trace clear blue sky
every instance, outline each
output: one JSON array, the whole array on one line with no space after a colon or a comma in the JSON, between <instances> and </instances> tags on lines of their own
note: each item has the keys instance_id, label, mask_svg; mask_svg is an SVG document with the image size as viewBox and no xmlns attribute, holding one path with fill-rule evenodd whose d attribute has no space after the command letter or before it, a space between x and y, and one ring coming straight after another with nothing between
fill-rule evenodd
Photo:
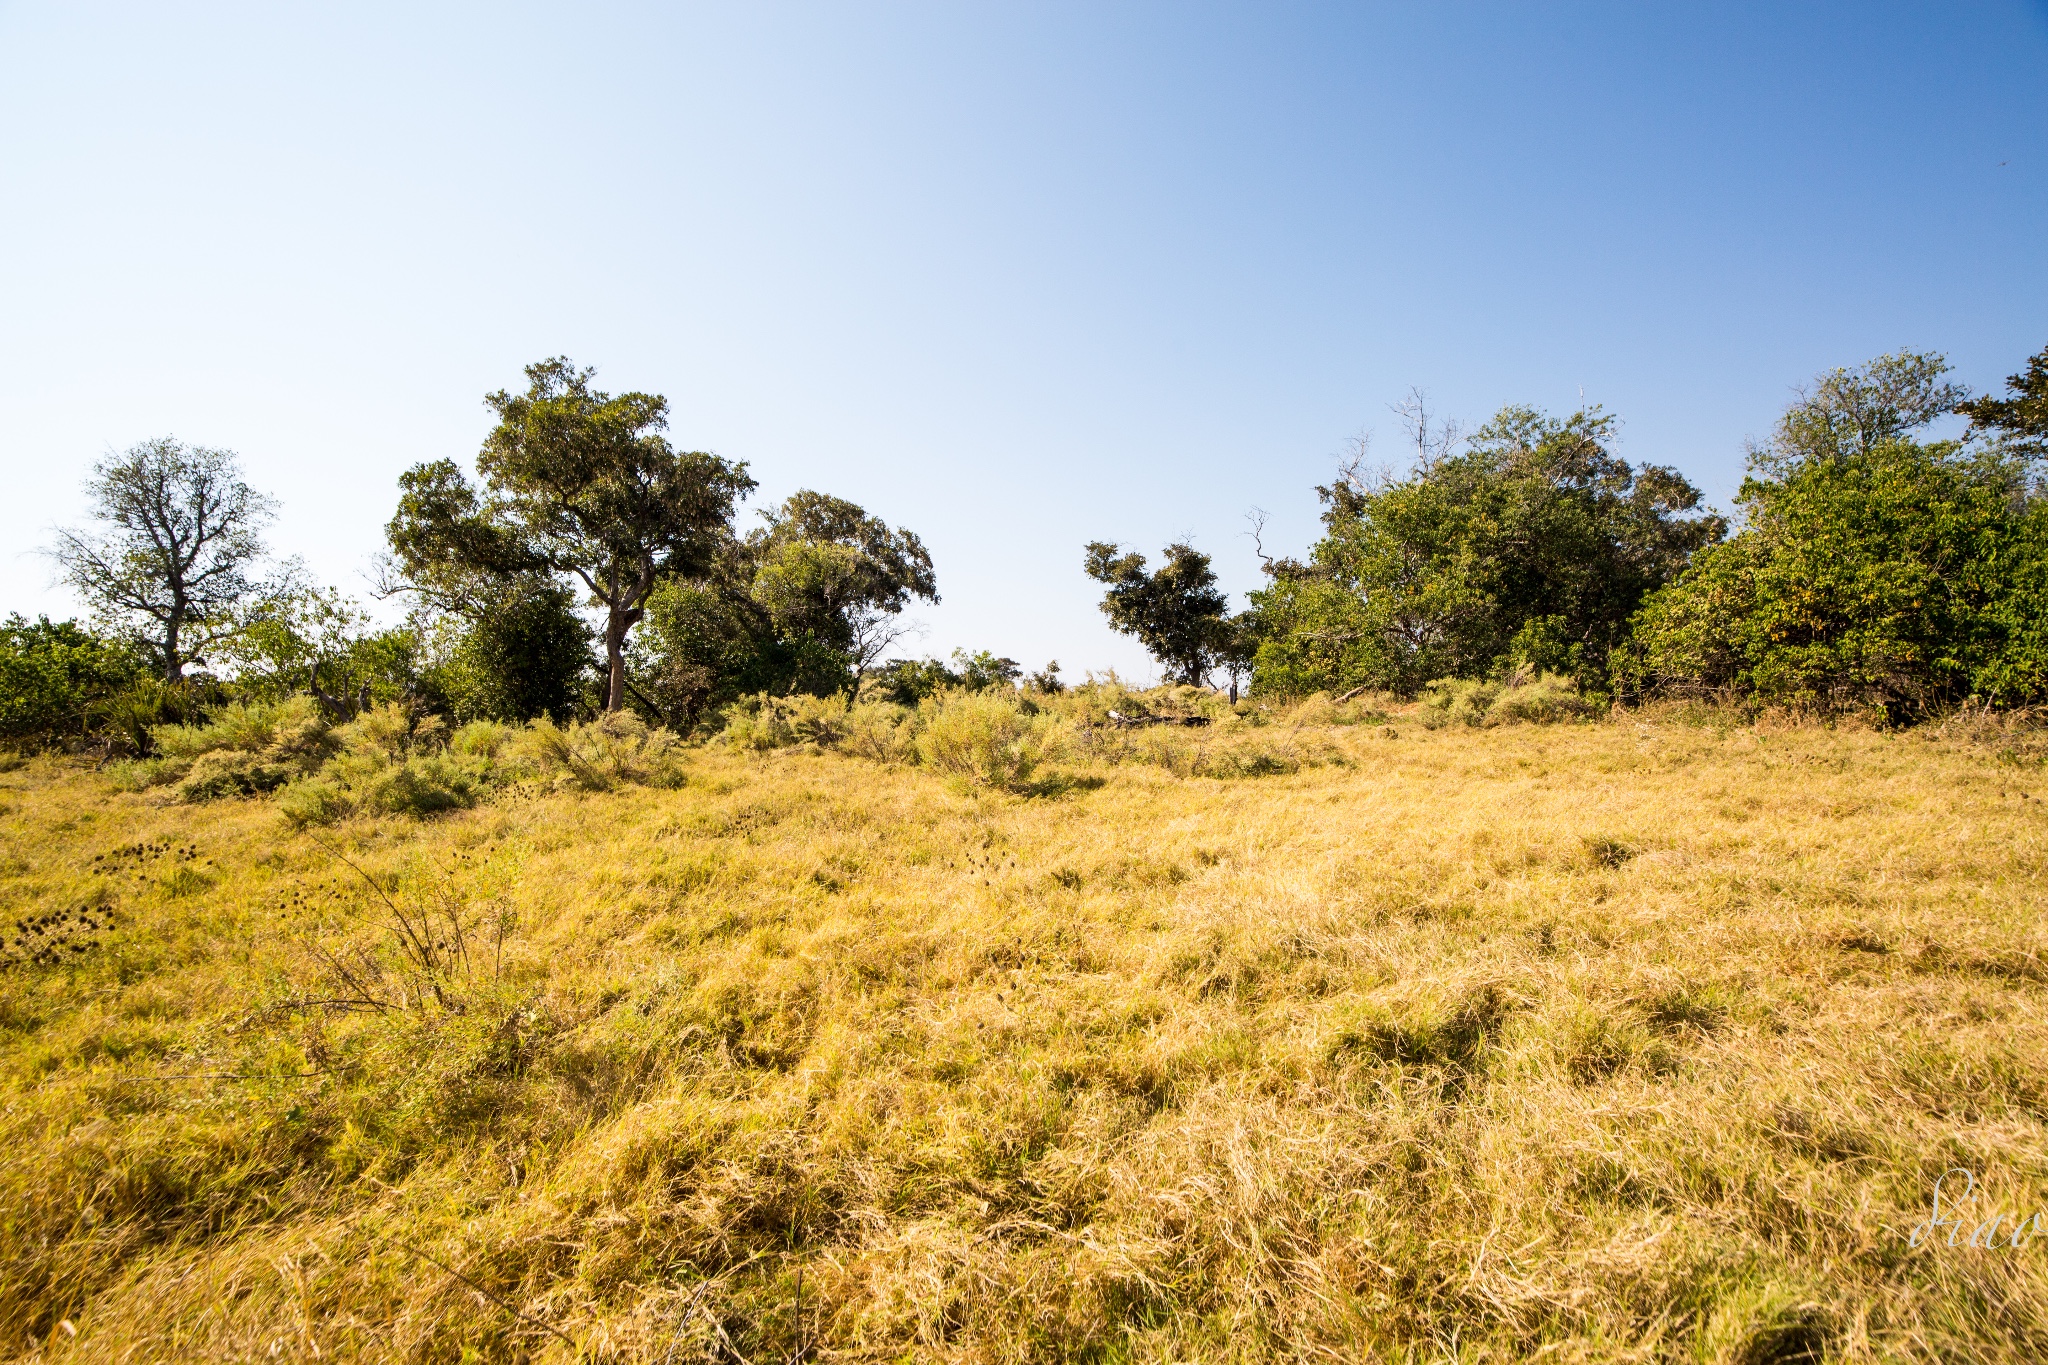
<instances>
[{"instance_id":1,"label":"clear blue sky","mask_svg":"<svg viewBox=\"0 0 2048 1365\"><path fill-rule=\"evenodd\" d=\"M1105 629L1079 566L1083 541L1195 539L1234 591L1258 585L1244 513L1269 510L1268 546L1299 553L1316 531L1313 491L1357 433L1399 458L1393 401L1418 384L1443 412L1478 420L1510 400L1569 411L1581 395L1622 415L1627 458L1677 465L1725 507L1740 477L1741 447L1813 372L1903 346L1947 351L1966 383L1992 388L2048 341L2048 4L1459 5L1028 5L0 5L0 610L69 611L32 548L81 512L80 481L96 456L160 433L233 449L284 508L273 542L355 592L408 464L474 452L488 424L480 398L556 352L599 367L601 385L667 393L677 442L749 462L766 501L807 485L848 497L926 537L944 592L920 651L987 646L1025 661L1148 672L1141 650Z\"/></svg>"}]
</instances>

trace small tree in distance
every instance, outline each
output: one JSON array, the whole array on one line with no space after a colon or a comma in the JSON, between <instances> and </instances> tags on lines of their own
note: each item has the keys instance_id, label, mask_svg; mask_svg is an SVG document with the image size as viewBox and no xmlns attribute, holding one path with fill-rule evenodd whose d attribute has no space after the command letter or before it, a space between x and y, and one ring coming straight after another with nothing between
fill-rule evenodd
<instances>
[{"instance_id":1,"label":"small tree in distance","mask_svg":"<svg viewBox=\"0 0 2048 1365\"><path fill-rule=\"evenodd\" d=\"M919 628L901 616L913 597L936 605L939 601L932 559L917 535L904 528L894 528L849 501L810 490L800 490L764 515L768 525L746 539L755 566L750 595L770 616L780 637L820 655L830 674L843 674L850 705L864 678L885 652ZM837 677L802 679L818 686L840 681Z\"/></svg>"},{"instance_id":2,"label":"small tree in distance","mask_svg":"<svg viewBox=\"0 0 2048 1365\"><path fill-rule=\"evenodd\" d=\"M1109 586L1100 607L1116 631L1135 636L1165 669L1169 680L1204 686L1211 671L1231 653L1234 639L1226 595L1216 588L1209 557L1180 542L1166 547L1165 561L1156 572L1146 573L1146 556L1134 551L1120 555L1117 543L1092 542L1086 548L1085 568L1090 577Z\"/></svg>"},{"instance_id":3,"label":"small tree in distance","mask_svg":"<svg viewBox=\"0 0 2048 1365\"><path fill-rule=\"evenodd\" d=\"M248 626L247 604L272 586L251 576L252 565L266 553L259 529L274 517L275 502L244 483L233 452L185 445L169 437L150 440L100 462L87 486L97 530L60 529L51 552L65 581L109 623L137 628L154 647L165 682L177 683L206 650L241 633Z\"/></svg>"}]
</instances>

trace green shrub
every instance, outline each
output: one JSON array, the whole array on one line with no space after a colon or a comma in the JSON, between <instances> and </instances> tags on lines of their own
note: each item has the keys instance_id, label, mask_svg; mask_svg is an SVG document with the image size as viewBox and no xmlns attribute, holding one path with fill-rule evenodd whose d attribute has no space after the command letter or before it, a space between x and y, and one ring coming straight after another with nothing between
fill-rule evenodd
<instances>
[{"instance_id":1,"label":"green shrub","mask_svg":"<svg viewBox=\"0 0 2048 1365\"><path fill-rule=\"evenodd\" d=\"M416 753L397 758L371 749L350 750L329 761L316 776L290 785L279 797L279 808L294 825L323 824L355 814L389 814L421 816L475 805L488 788L487 776L476 764L446 753Z\"/></svg>"},{"instance_id":2,"label":"green shrub","mask_svg":"<svg viewBox=\"0 0 2048 1365\"><path fill-rule=\"evenodd\" d=\"M206 753L223 750L297 757L332 752L336 745L334 727L311 697L297 696L274 702L236 702L217 709L205 723L158 726L152 733L153 746L162 757L173 762L194 760Z\"/></svg>"},{"instance_id":3,"label":"green shrub","mask_svg":"<svg viewBox=\"0 0 2048 1365\"><path fill-rule=\"evenodd\" d=\"M2032 486L2026 459L1997 444L1913 440L1907 434L1947 410L1947 391L1929 388L1945 369L1939 357L1895 356L1822 378L1817 391L1787 412L1771 445L1755 453L1738 499L1748 523L1737 537L1698 556L1682 578L1646 600L1615 670L1616 680L1633 693L1723 694L1750 704L1821 713L1863 711L1889 721L1919 720L1974 697L2003 708L2048 699L2048 504Z\"/></svg>"},{"instance_id":4,"label":"green shrub","mask_svg":"<svg viewBox=\"0 0 2048 1365\"><path fill-rule=\"evenodd\" d=\"M1519 723L1555 723L1586 718L1600 713L1600 703L1583 695L1569 679L1546 673L1533 673L1523 667L1500 681L1441 679L1424 688L1423 725L1433 729L1456 725L1491 726Z\"/></svg>"},{"instance_id":5,"label":"green shrub","mask_svg":"<svg viewBox=\"0 0 2048 1365\"><path fill-rule=\"evenodd\" d=\"M145 674L140 657L124 644L97 636L73 622L52 623L45 617L32 624L17 614L0 624L0 741L23 748L38 748L84 740L105 727L94 722L105 720L104 706Z\"/></svg>"},{"instance_id":6,"label":"green shrub","mask_svg":"<svg viewBox=\"0 0 2048 1365\"><path fill-rule=\"evenodd\" d=\"M763 751L810 743L828 747L839 742L848 732L849 709L843 697L822 697L803 694L779 698L763 693L739 699L725 709L724 741L739 749Z\"/></svg>"},{"instance_id":7,"label":"green shrub","mask_svg":"<svg viewBox=\"0 0 2048 1365\"><path fill-rule=\"evenodd\" d=\"M490 754L479 752L478 740L485 732L465 726L465 752L452 752L448 725L438 716L416 714L396 703L372 708L332 733L341 749L313 775L286 788L279 798L280 811L294 824L323 824L355 814L394 814L418 816L475 805L494 776Z\"/></svg>"},{"instance_id":8,"label":"green shrub","mask_svg":"<svg viewBox=\"0 0 2048 1365\"><path fill-rule=\"evenodd\" d=\"M221 749L202 754L192 761L173 789L180 799L192 803L259 794L277 789L302 773L296 764L266 761L262 755L236 749Z\"/></svg>"},{"instance_id":9,"label":"green shrub","mask_svg":"<svg viewBox=\"0 0 2048 1365\"><path fill-rule=\"evenodd\" d=\"M275 702L236 702L220 708L204 723L155 726L148 732L155 757L119 764L114 773L116 784L131 789L173 785L180 799L197 802L268 792L310 773L341 747L341 735L310 698L295 697Z\"/></svg>"},{"instance_id":10,"label":"green shrub","mask_svg":"<svg viewBox=\"0 0 2048 1365\"><path fill-rule=\"evenodd\" d=\"M450 752L466 758L492 760L522 733L522 727L489 720L475 720L460 726L449 738L448 747Z\"/></svg>"},{"instance_id":11,"label":"green shrub","mask_svg":"<svg viewBox=\"0 0 2048 1365\"><path fill-rule=\"evenodd\" d=\"M890 763L916 762L917 713L907 707L884 702L859 704L845 715L845 734L839 746L843 751L872 761Z\"/></svg>"},{"instance_id":12,"label":"green shrub","mask_svg":"<svg viewBox=\"0 0 2048 1365\"><path fill-rule=\"evenodd\" d=\"M1673 469L1631 465L1612 453L1616 419L1593 408L1558 420L1524 407L1507 407L1460 449L1447 440L1405 476L1364 477L1355 468L1323 489L1325 534L1307 562L1273 561L1269 586L1254 592L1242 626L1253 646L1253 695L1265 698L1364 686L1413 697L1431 677L1479 678L1521 664L1554 671L1571 669L1587 683L1605 675L1607 657L1643 596L1675 578L1695 550L1722 537L1723 519L1698 513L1699 493Z\"/></svg>"},{"instance_id":13,"label":"green shrub","mask_svg":"<svg viewBox=\"0 0 2048 1365\"><path fill-rule=\"evenodd\" d=\"M1422 723L1428 728L1435 729L1456 725L1479 726L1483 724L1488 709L1501 692L1501 684L1492 681L1463 679L1440 679L1426 685L1423 691Z\"/></svg>"},{"instance_id":14,"label":"green shrub","mask_svg":"<svg viewBox=\"0 0 2048 1365\"><path fill-rule=\"evenodd\" d=\"M1601 702L1583 695L1569 678L1546 673L1528 676L1517 673L1508 679L1486 713L1485 725L1497 725L1519 723L1547 724L1587 718L1600 713Z\"/></svg>"},{"instance_id":15,"label":"green shrub","mask_svg":"<svg viewBox=\"0 0 2048 1365\"><path fill-rule=\"evenodd\" d=\"M509 774L534 778L554 787L599 791L631 783L674 788L685 783L681 740L670 730L649 727L633 713L623 711L602 715L595 721L562 727L547 719L536 720L501 747L502 761Z\"/></svg>"},{"instance_id":16,"label":"green shrub","mask_svg":"<svg viewBox=\"0 0 2048 1365\"><path fill-rule=\"evenodd\" d=\"M479 612L461 622L455 642L433 675L457 719L486 719L517 722L541 716L566 717L573 713L585 678L596 670L589 630L575 613L575 594L539 575L510 580Z\"/></svg>"},{"instance_id":17,"label":"green shrub","mask_svg":"<svg viewBox=\"0 0 2048 1365\"><path fill-rule=\"evenodd\" d=\"M920 761L936 770L963 777L976 784L999 789L1017 788L1028 782L1040 765L1057 751L1064 726L1055 717L1026 710L1017 697L993 691L947 693L926 701L919 709L915 751Z\"/></svg>"}]
</instances>

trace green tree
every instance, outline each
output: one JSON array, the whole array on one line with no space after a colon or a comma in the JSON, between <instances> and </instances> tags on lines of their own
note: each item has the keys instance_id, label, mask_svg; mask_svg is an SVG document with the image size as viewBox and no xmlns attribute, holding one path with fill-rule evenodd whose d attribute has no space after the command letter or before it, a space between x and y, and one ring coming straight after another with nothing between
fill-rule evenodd
<instances>
[{"instance_id":1,"label":"green tree","mask_svg":"<svg viewBox=\"0 0 2048 1365\"><path fill-rule=\"evenodd\" d=\"M633 391L615 396L590 388L594 372L557 357L527 367L528 388L522 395L499 390L485 400L499 418L476 460L483 489L473 488L450 460L418 466L403 476L400 508L386 532L401 570L412 583L445 586L479 574L497 578L538 571L575 577L603 612L607 710L618 710L626 701L626 644L649 596L665 578L702 576L730 539L734 504L755 486L742 466L703 452L677 452L661 434L668 424L666 399Z\"/></svg>"},{"instance_id":2,"label":"green tree","mask_svg":"<svg viewBox=\"0 0 2048 1365\"><path fill-rule=\"evenodd\" d=\"M1755 450L1738 500L1747 517L1740 535L1701 554L1682 578L1647 600L1616 673L1632 689L1729 691L1762 702L1820 711L1868 709L1895 721L1920 717L1972 694L2001 705L2028 702L2048 692L2048 509L2028 493L2027 460L2007 446L1975 440L1923 441L1913 435L1956 404L1941 356L1903 353L1826 375L1788 410L1768 444Z\"/></svg>"},{"instance_id":3,"label":"green tree","mask_svg":"<svg viewBox=\"0 0 2048 1365\"><path fill-rule=\"evenodd\" d=\"M1024 689L1050 695L1059 695L1067 690L1066 685L1060 678L1061 667L1057 660L1051 660L1043 670L1028 675L1023 682Z\"/></svg>"},{"instance_id":4,"label":"green tree","mask_svg":"<svg viewBox=\"0 0 2048 1365\"><path fill-rule=\"evenodd\" d=\"M483 718L517 723L545 716L564 719L575 712L586 681L595 671L590 630L575 610L575 593L544 574L528 574L497 581L496 591L468 614L454 617L453 643L429 678L458 721Z\"/></svg>"},{"instance_id":5,"label":"green tree","mask_svg":"<svg viewBox=\"0 0 2048 1365\"><path fill-rule=\"evenodd\" d=\"M1676 575L1694 551L1725 534L1721 518L1697 513L1699 492L1673 469L1631 466L1611 452L1615 419L1593 408L1559 420L1526 407L1508 407L1473 435L1467 447L1430 438L1426 424L1415 427L1420 456L1407 475L1369 474L1354 460L1331 485L1319 488L1325 533L1307 562L1273 560L1267 587L1254 593L1245 631L1252 650L1255 689L1289 693L1370 685L1411 696L1433 678L1482 676L1524 663L1576 675L1583 684L1605 679L1607 657L1643 597Z\"/></svg>"},{"instance_id":6,"label":"green tree","mask_svg":"<svg viewBox=\"0 0 2048 1365\"><path fill-rule=\"evenodd\" d=\"M901 615L912 600L939 601L930 554L915 533L890 526L849 501L803 489L764 514L766 524L741 541L729 542L702 576L668 582L649 599L648 628L634 654L634 675L646 701L672 723L687 726L738 697L763 692L856 695L880 656L911 630Z\"/></svg>"},{"instance_id":7,"label":"green tree","mask_svg":"<svg viewBox=\"0 0 2048 1365\"><path fill-rule=\"evenodd\" d=\"M1092 542L1086 548L1084 567L1089 576L1108 586L1100 607L1116 631L1135 636L1166 670L1169 680L1201 686L1232 648L1233 636L1226 595L1217 588L1209 557L1180 542L1167 546L1161 566L1148 574L1145 555L1134 551L1120 554L1117 543Z\"/></svg>"},{"instance_id":8,"label":"green tree","mask_svg":"<svg viewBox=\"0 0 2048 1365\"><path fill-rule=\"evenodd\" d=\"M1021 666L1014 660L986 650L968 651L956 648L951 658L958 668L961 685L972 691L1007 690L1015 688L1022 675Z\"/></svg>"},{"instance_id":9,"label":"green tree","mask_svg":"<svg viewBox=\"0 0 2048 1365\"><path fill-rule=\"evenodd\" d=\"M205 662L201 653L240 634L261 611L255 606L274 589L252 573L265 551L259 530L274 516L275 502L244 483L233 452L186 445L161 437L99 462L87 487L95 528L60 530L51 552L65 580L108 624L137 630L151 644L164 680L176 684L189 666Z\"/></svg>"},{"instance_id":10,"label":"green tree","mask_svg":"<svg viewBox=\"0 0 2048 1365\"><path fill-rule=\"evenodd\" d=\"M871 689L874 695L899 705L912 706L945 690L962 686L963 677L936 658L891 660L871 674Z\"/></svg>"},{"instance_id":11,"label":"green tree","mask_svg":"<svg viewBox=\"0 0 2048 1365\"><path fill-rule=\"evenodd\" d=\"M278 698L300 692L314 695L335 718L352 716L369 704L417 695L420 686L417 630L407 626L378 629L361 607L332 588L313 587L295 573L268 598L264 612L218 652L236 691L246 697Z\"/></svg>"},{"instance_id":12,"label":"green tree","mask_svg":"<svg viewBox=\"0 0 2048 1365\"><path fill-rule=\"evenodd\" d=\"M910 629L901 616L913 598L936 604L939 600L932 562L919 537L904 528L894 529L849 501L802 489L765 515L768 526L747 538L754 569L751 597L767 612L780 638L800 657L815 657L820 665L803 690L856 692L866 671Z\"/></svg>"},{"instance_id":13,"label":"green tree","mask_svg":"<svg viewBox=\"0 0 2048 1365\"><path fill-rule=\"evenodd\" d=\"M634 642L631 673L640 700L660 721L686 733L710 715L742 696L790 691L790 682L801 670L776 635L768 613L749 594L750 583L735 568L697 580L672 579L659 586L648 600L646 622Z\"/></svg>"},{"instance_id":14,"label":"green tree","mask_svg":"<svg viewBox=\"0 0 2048 1365\"><path fill-rule=\"evenodd\" d=\"M1945 379L1950 367L1940 354L1902 351L1881 356L1859 367L1834 369L1816 379L1781 416L1770 442L1750 448L1751 469L1766 476L1785 476L1815 463L1844 463L1922 428L1969 399L1968 390Z\"/></svg>"}]
</instances>

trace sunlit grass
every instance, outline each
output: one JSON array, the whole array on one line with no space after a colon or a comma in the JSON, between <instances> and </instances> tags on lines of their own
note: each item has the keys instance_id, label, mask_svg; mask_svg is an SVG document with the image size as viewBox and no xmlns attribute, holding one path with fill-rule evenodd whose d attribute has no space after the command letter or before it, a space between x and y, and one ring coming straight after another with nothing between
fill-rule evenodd
<instances>
[{"instance_id":1,"label":"sunlit grass","mask_svg":"<svg viewBox=\"0 0 2048 1365\"><path fill-rule=\"evenodd\" d=\"M1250 733L1313 759L1294 770L1218 779L1215 759L1083 751L1022 796L932 769L813 751L689 750L678 788L546 793L532 784L430 820L366 816L294 833L269 797L182 806L43 759L0 775L0 890L12 921L88 909L95 946L0 974L0 1346L45 1359L790 1359L1140 1360L1389 1359L2036 1359L2048 1357L2048 1238L2001 1252L1906 1245L1942 1170L1973 1169L1985 1211L2048 1208L2048 1035L2041 914L2048 780L1985 747L1923 736L1620 719L1596 724L1427 729L1409 712L1344 726L1325 708ZM1100 744L1200 745L1164 728Z\"/></svg>"}]
</instances>

